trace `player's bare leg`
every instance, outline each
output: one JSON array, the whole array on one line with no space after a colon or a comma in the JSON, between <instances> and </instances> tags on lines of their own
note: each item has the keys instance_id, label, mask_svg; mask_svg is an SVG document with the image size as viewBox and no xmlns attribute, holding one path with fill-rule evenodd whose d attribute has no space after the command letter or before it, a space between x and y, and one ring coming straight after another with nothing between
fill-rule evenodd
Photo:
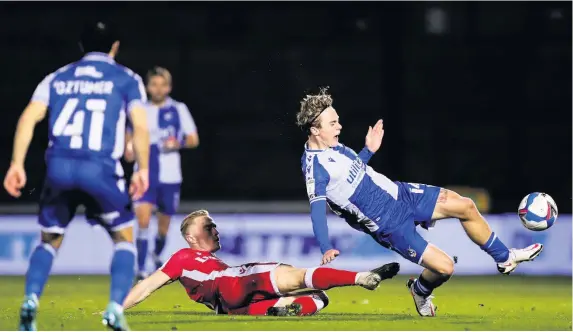
<instances>
[{"instance_id":1,"label":"player's bare leg","mask_svg":"<svg viewBox=\"0 0 573 332\"><path fill-rule=\"evenodd\" d=\"M283 294L307 288L318 290L326 290L335 287L352 286L357 285L370 290L376 289L382 280L389 279L395 276L399 270L399 263L389 263L375 270L368 272L354 272L323 267L313 268L309 269L297 268L286 265L281 265L276 268L274 272L274 280L279 292Z\"/></svg>"},{"instance_id":2,"label":"player's bare leg","mask_svg":"<svg viewBox=\"0 0 573 332\"><path fill-rule=\"evenodd\" d=\"M465 231L469 238L476 244L480 246L484 245L488 240L492 232L492 231L487 222L480 213L472 200L461 196L455 192L443 188L440 192L437 203L432 216L432 220L436 220L448 218L456 218L460 220Z\"/></svg>"},{"instance_id":3,"label":"player's bare leg","mask_svg":"<svg viewBox=\"0 0 573 332\"><path fill-rule=\"evenodd\" d=\"M490 228L488 223L479 212L474 202L470 199L462 196L450 190L442 189L440 192L437 203L432 216L432 220L448 218L455 218L459 219L468 237L495 260L499 272L503 274L509 274L516 268L519 263L532 260L540 254L543 249L543 245L539 243L534 244L524 249L508 249Z\"/></svg>"},{"instance_id":4,"label":"player's bare leg","mask_svg":"<svg viewBox=\"0 0 573 332\"><path fill-rule=\"evenodd\" d=\"M426 267L417 279L412 278L406 283L414 300L417 311L421 316L432 317L436 315L437 306L433 302L432 291L450 279L454 271L454 262L447 254L432 244L428 245L422 256L421 266Z\"/></svg>"},{"instance_id":5,"label":"player's bare leg","mask_svg":"<svg viewBox=\"0 0 573 332\"><path fill-rule=\"evenodd\" d=\"M111 264L110 302L105 311L103 317L103 324L116 331L125 331L130 329L125 318L122 305L131 287L134 275L133 266L135 262L135 256L136 252L134 244L133 233L133 227L129 226L127 227L110 232L110 234L115 245L114 253Z\"/></svg>"},{"instance_id":6,"label":"player's bare leg","mask_svg":"<svg viewBox=\"0 0 573 332\"><path fill-rule=\"evenodd\" d=\"M148 275L145 269L145 265L148 251L149 233L148 231L149 225L153 211L154 205L150 203L146 202L139 202L135 208L135 212L138 224L138 231L136 243L137 253L137 265L138 267L137 280L141 280L145 279Z\"/></svg>"},{"instance_id":7,"label":"player's bare leg","mask_svg":"<svg viewBox=\"0 0 573 332\"><path fill-rule=\"evenodd\" d=\"M166 242L166 238L168 233L171 220L171 216L157 211L158 225L158 231L155 240L155 246L153 252L153 258L156 269L160 268L163 263L160 258L160 256L165 246Z\"/></svg>"},{"instance_id":8,"label":"player's bare leg","mask_svg":"<svg viewBox=\"0 0 573 332\"><path fill-rule=\"evenodd\" d=\"M36 324L36 317L40 299L44 287L48 279L54 258L63 241L64 234L48 233L41 231L41 244L35 249L30 258L28 270L26 274L26 284L25 297L20 309L20 317L19 330L26 331L34 331L37 329Z\"/></svg>"}]
</instances>

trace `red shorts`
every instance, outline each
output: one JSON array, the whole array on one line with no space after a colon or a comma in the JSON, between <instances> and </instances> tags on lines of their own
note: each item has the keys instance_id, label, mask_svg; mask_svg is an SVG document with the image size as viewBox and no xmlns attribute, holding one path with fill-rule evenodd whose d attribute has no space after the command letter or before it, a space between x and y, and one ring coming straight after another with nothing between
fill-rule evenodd
<instances>
[{"instance_id":1,"label":"red shorts","mask_svg":"<svg viewBox=\"0 0 573 332\"><path fill-rule=\"evenodd\" d=\"M217 285L218 293L223 309L227 311L247 306L252 303L263 300L280 297L280 293L275 283L274 276L274 271L281 263L251 263L243 265L227 268L217 279Z\"/></svg>"}]
</instances>

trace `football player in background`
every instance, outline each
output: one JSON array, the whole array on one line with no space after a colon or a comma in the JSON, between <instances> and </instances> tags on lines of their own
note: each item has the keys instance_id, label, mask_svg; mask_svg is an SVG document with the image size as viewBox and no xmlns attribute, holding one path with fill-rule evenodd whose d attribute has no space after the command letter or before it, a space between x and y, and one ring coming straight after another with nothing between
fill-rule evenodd
<instances>
[{"instance_id":1,"label":"football player in background","mask_svg":"<svg viewBox=\"0 0 573 332\"><path fill-rule=\"evenodd\" d=\"M156 235L152 256L156 269L162 265L160 256L165 246L171 218L176 212L179 204L182 175L180 155L179 150L186 148L196 148L199 143L199 138L196 125L186 105L169 97L172 87L172 76L167 69L160 67L155 67L147 73L147 91L150 97L146 107L151 142L150 153L150 184L149 189L144 196L135 202L135 211L139 226L137 236L136 245L138 253L138 280L144 279L148 275L145 270L145 266L148 250L148 228L154 208L157 208L158 230ZM130 130L128 126L126 149L126 161L133 161L133 153ZM135 169L140 165L136 164Z\"/></svg>"},{"instance_id":2,"label":"football player in background","mask_svg":"<svg viewBox=\"0 0 573 332\"><path fill-rule=\"evenodd\" d=\"M379 244L396 252L406 259L425 268L417 279L410 279L407 284L419 314L423 316L435 316L436 307L432 301L432 291L448 280L454 272L454 263L450 257L436 246L427 242L416 230L417 224L427 229L433 226L436 220L451 218L459 219L466 233L471 240L495 260L499 273L510 274L519 263L532 260L539 255L543 248L542 244L537 243L523 249L508 249L492 230L471 199L446 189L423 184L394 182L371 168L367 163L380 147L384 133L382 119L369 129L365 141L365 147L357 154L350 148L338 142L342 127L331 97L324 88L318 95L307 95L301 102L301 107L297 117L297 124L309 135L301 161L311 208L313 230L323 254L322 264L329 263L341 253L331 245L328 235L326 212L327 204L353 228L371 235Z\"/></svg>"},{"instance_id":3,"label":"football player in background","mask_svg":"<svg viewBox=\"0 0 573 332\"><path fill-rule=\"evenodd\" d=\"M41 244L32 252L25 280L25 297L20 310L19 330L35 330L39 299L49 276L53 261L62 242L66 228L72 219L79 205L85 205L87 219L104 227L110 234L115 246L111 264L111 279L109 304L104 312L104 324L115 330L127 330L128 326L124 316L122 304L132 284L136 251L133 242L133 214L120 160L124 151L125 120L129 117L133 126L133 143L139 168L133 175L129 191L134 199L139 199L148 188L149 150L149 136L144 105L146 97L142 79L129 69L116 63L114 59L119 49L119 42L115 31L107 23L99 22L86 28L82 34L80 46L85 55L78 61L65 66L46 76L37 87L28 105L19 119L15 135L12 160L4 181L4 186L8 193L15 197L20 197L22 188L26 185L25 158L36 126L47 114L49 130L49 143L46 153L47 170L40 203L39 220L41 227Z\"/></svg>"},{"instance_id":4,"label":"football player in background","mask_svg":"<svg viewBox=\"0 0 573 332\"><path fill-rule=\"evenodd\" d=\"M138 304L159 288L176 280L182 284L189 297L194 301L205 305L218 314L257 315L311 315L319 311L328 304L328 298L323 291L335 287L358 285L373 291L382 280L391 278L399 272L399 263L390 263L370 272L354 272L323 267L304 269L278 263L252 263L230 267L214 255L220 249L219 234L213 221L207 210L198 210L188 215L181 223L180 232L190 247L176 251L160 269L134 286L124 303L126 309ZM290 294L303 289L310 289L306 294Z\"/></svg>"}]
</instances>

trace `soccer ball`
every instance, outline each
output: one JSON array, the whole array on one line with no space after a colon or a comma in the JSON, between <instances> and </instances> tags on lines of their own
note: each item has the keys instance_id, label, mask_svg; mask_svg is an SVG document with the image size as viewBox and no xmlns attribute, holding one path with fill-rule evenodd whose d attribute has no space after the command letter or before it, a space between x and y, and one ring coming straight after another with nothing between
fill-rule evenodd
<instances>
[{"instance_id":1,"label":"soccer ball","mask_svg":"<svg viewBox=\"0 0 573 332\"><path fill-rule=\"evenodd\" d=\"M535 192L524 197L519 205L518 212L520 218L524 226L528 229L534 231L542 231L551 227L557 219L558 213L557 205L551 196L545 193Z\"/></svg>"}]
</instances>

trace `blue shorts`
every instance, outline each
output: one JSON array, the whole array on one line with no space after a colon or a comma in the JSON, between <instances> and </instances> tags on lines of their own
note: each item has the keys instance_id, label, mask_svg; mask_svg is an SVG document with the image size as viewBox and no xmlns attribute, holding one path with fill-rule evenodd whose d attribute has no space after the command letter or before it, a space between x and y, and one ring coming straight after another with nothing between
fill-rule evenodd
<instances>
[{"instance_id":1,"label":"blue shorts","mask_svg":"<svg viewBox=\"0 0 573 332\"><path fill-rule=\"evenodd\" d=\"M47 171L40 199L39 223L43 231L49 233L63 234L66 228L73 218L79 205L84 205L86 209L86 218L91 225L100 225L109 231L114 231L131 226L134 220L131 204L123 176L118 174L116 162L110 159L105 161L64 158L60 157L52 157L47 160Z\"/></svg>"},{"instance_id":2,"label":"blue shorts","mask_svg":"<svg viewBox=\"0 0 573 332\"><path fill-rule=\"evenodd\" d=\"M152 204L156 206L159 212L170 216L174 215L177 211L179 205L180 195L180 190L181 184L155 184L150 186L149 188L143 196L143 197L136 201L138 203L144 202Z\"/></svg>"},{"instance_id":3,"label":"blue shorts","mask_svg":"<svg viewBox=\"0 0 573 332\"><path fill-rule=\"evenodd\" d=\"M389 232L380 231L371 235L379 244L396 252L406 259L417 264L421 262L421 257L429 243L416 230L417 224L427 229L433 225L431 219L441 188L423 184L396 182L399 188L398 197L398 207L400 211L395 212L393 216L399 219L398 227Z\"/></svg>"}]
</instances>

